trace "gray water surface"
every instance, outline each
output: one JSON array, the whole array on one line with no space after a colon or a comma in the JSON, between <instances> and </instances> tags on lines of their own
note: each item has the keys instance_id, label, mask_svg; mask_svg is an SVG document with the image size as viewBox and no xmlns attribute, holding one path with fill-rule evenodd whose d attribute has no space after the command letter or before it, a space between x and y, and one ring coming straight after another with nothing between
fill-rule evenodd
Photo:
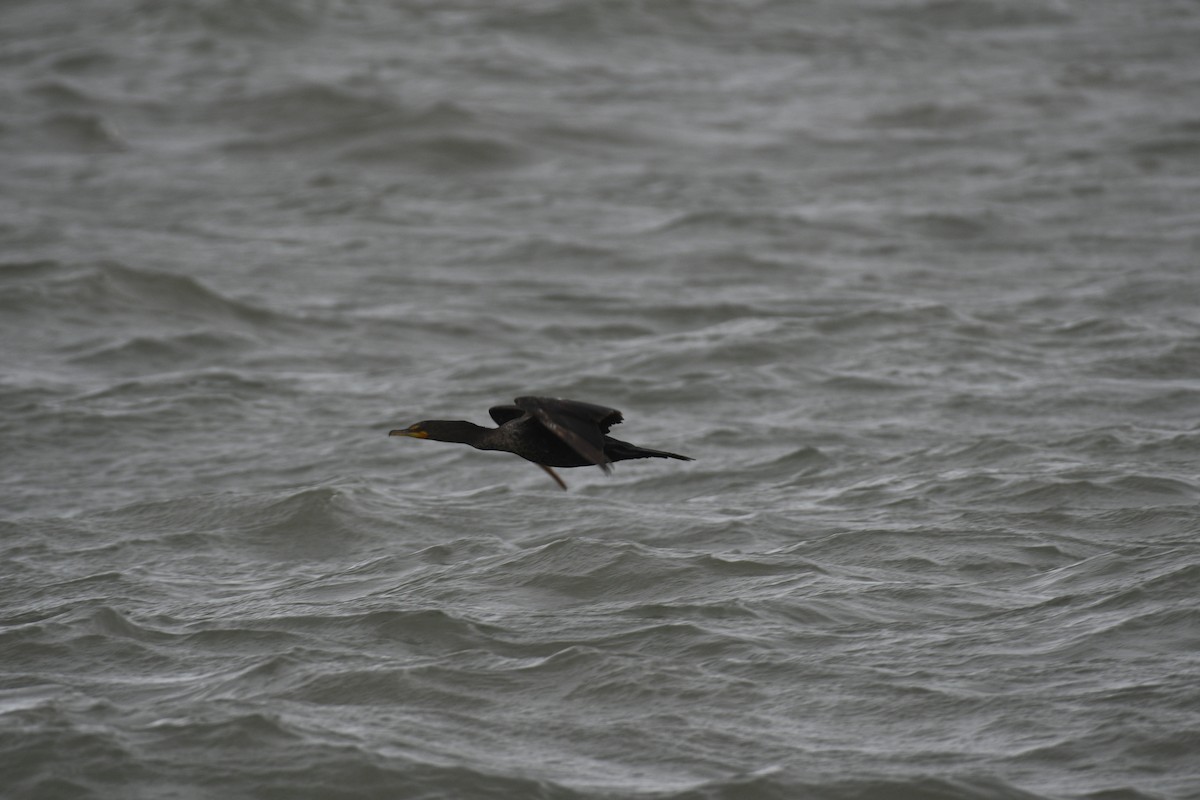
<instances>
[{"instance_id":1,"label":"gray water surface","mask_svg":"<svg viewBox=\"0 0 1200 800\"><path fill-rule=\"evenodd\" d=\"M18 798L352 798L1156 800L1200 797L1200 233L1200 5L1180 0L945 0L421 2L6 2L0 27L0 796ZM386 436L387 430L434 417L487 422L486 408L527 393L570 397L623 409L619 438L697 458L562 471L569 493L515 456Z\"/></svg>"}]
</instances>

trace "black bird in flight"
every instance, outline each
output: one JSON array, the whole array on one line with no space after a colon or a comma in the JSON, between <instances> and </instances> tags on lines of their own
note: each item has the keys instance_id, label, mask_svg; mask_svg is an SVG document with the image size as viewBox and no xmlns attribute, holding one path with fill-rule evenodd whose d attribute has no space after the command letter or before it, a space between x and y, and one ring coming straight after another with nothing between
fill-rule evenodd
<instances>
[{"instance_id":1,"label":"black bird in flight","mask_svg":"<svg viewBox=\"0 0 1200 800\"><path fill-rule=\"evenodd\" d=\"M610 427L623 421L621 411L589 403L559 398L525 396L516 398L513 405L496 406L489 409L489 414L499 427L485 428L467 421L435 420L419 422L403 429L389 431L389 435L467 444L477 449L511 452L538 465L565 491L568 487L551 467L563 468L596 465L607 473L611 471L611 463L622 460L646 458L669 458L690 461L694 459L683 455L640 447L608 436Z\"/></svg>"}]
</instances>

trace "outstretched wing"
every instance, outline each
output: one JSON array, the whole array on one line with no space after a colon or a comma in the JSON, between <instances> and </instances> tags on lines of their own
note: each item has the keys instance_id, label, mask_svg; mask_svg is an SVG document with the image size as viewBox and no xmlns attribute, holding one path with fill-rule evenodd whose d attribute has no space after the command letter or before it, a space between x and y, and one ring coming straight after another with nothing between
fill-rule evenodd
<instances>
[{"instance_id":1,"label":"outstretched wing","mask_svg":"<svg viewBox=\"0 0 1200 800\"><path fill-rule=\"evenodd\" d=\"M517 409L527 412L543 426L582 456L606 471L610 470L608 457L604 454L604 435L613 424L619 423L623 417L617 410L592 404L558 398L538 397L518 397L515 401Z\"/></svg>"},{"instance_id":2,"label":"outstretched wing","mask_svg":"<svg viewBox=\"0 0 1200 800\"><path fill-rule=\"evenodd\" d=\"M526 412L514 405L506 405L502 406L496 406L489 409L489 414L497 425L502 425L510 421L523 416Z\"/></svg>"}]
</instances>

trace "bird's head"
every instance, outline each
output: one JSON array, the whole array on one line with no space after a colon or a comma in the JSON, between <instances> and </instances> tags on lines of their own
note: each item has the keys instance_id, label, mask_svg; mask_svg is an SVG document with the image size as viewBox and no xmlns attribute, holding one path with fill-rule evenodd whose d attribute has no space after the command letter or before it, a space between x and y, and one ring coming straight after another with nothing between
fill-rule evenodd
<instances>
[{"instance_id":1,"label":"bird's head","mask_svg":"<svg viewBox=\"0 0 1200 800\"><path fill-rule=\"evenodd\" d=\"M472 423L465 421L441 420L427 420L412 425L404 429L390 431L388 436L404 436L414 438L456 443L474 444L487 430Z\"/></svg>"},{"instance_id":2,"label":"bird's head","mask_svg":"<svg viewBox=\"0 0 1200 800\"><path fill-rule=\"evenodd\" d=\"M391 430L388 435L391 436L405 436L415 438L429 438L429 434L425 427L426 423L416 423L404 429Z\"/></svg>"}]
</instances>

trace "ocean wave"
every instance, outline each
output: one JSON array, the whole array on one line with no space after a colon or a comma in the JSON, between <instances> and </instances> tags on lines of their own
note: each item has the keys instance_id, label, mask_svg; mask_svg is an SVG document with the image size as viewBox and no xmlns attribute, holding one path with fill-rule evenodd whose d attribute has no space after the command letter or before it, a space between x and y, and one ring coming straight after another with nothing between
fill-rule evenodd
<instances>
[{"instance_id":1,"label":"ocean wave","mask_svg":"<svg viewBox=\"0 0 1200 800\"><path fill-rule=\"evenodd\" d=\"M946 778L917 775L910 778L889 779L865 777L851 778L832 778L822 783L791 776L781 770L766 770L762 773L715 780L685 791L654 796L654 800L791 800L800 797L810 800L896 800L910 798L924 800L1049 800L1048 796L1031 793L998 779L982 777Z\"/></svg>"},{"instance_id":2,"label":"ocean wave","mask_svg":"<svg viewBox=\"0 0 1200 800\"><path fill-rule=\"evenodd\" d=\"M26 92L30 95L47 104L59 108L66 107L87 108L95 103L93 96L83 85L73 80L61 79L48 79L32 83L26 87Z\"/></svg>"},{"instance_id":3,"label":"ocean wave","mask_svg":"<svg viewBox=\"0 0 1200 800\"><path fill-rule=\"evenodd\" d=\"M986 122L991 115L986 107L977 104L958 102L937 101L904 105L885 111L875 112L867 118L867 123L884 128L907 129L928 129L935 132L937 136L945 138L948 130L963 127L972 127Z\"/></svg>"},{"instance_id":4,"label":"ocean wave","mask_svg":"<svg viewBox=\"0 0 1200 800\"><path fill-rule=\"evenodd\" d=\"M1190 499L1196 496L1197 487L1176 479L1145 476L1122 476L1108 480L1073 479L1068 477L1047 479L1020 479L1004 482L1003 486L991 492L993 499L1001 503L1030 508L1111 508Z\"/></svg>"},{"instance_id":5,"label":"ocean wave","mask_svg":"<svg viewBox=\"0 0 1200 800\"><path fill-rule=\"evenodd\" d=\"M940 30L949 29L1000 29L1031 26L1048 27L1067 23L1073 19L1064 4L1029 2L1022 0L986 0L982 3L969 0L924 0L920 2L902 2L879 8L875 14L901 16L906 22L934 26Z\"/></svg>"},{"instance_id":6,"label":"ocean wave","mask_svg":"<svg viewBox=\"0 0 1200 800\"><path fill-rule=\"evenodd\" d=\"M123 341L106 343L70 358L71 363L114 370L135 370L140 373L149 371L176 370L182 364L202 365L214 363L251 348L256 343L249 337L226 332L208 331L157 336L134 336Z\"/></svg>"},{"instance_id":7,"label":"ocean wave","mask_svg":"<svg viewBox=\"0 0 1200 800\"><path fill-rule=\"evenodd\" d=\"M448 101L439 101L423 107L409 107L402 104L396 96L380 91L366 91L331 82L297 82L223 97L214 103L211 112L253 133L266 134L280 130L306 131L319 138L323 131L342 129L360 132L364 127L395 128L434 132L475 126L480 120L464 106Z\"/></svg>"},{"instance_id":8,"label":"ocean wave","mask_svg":"<svg viewBox=\"0 0 1200 800\"><path fill-rule=\"evenodd\" d=\"M290 553L299 558L315 557L328 545L335 547L338 539L365 536L379 524L391 527L388 522L368 510L371 501L359 506L360 493L353 489L323 486L290 492L246 495L235 493L208 494L136 503L93 514L89 518L92 522L140 536L163 534L200 534L218 537L242 547L261 548L281 556Z\"/></svg>"},{"instance_id":9,"label":"ocean wave","mask_svg":"<svg viewBox=\"0 0 1200 800\"><path fill-rule=\"evenodd\" d=\"M1127 378L1160 380L1168 382L1180 381L1191 382L1197 374L1195 365L1200 363L1200 337L1183 341L1165 342L1157 346L1146 346L1144 341L1137 346L1142 352L1135 356L1110 358L1099 368L1104 374Z\"/></svg>"},{"instance_id":10,"label":"ocean wave","mask_svg":"<svg viewBox=\"0 0 1200 800\"><path fill-rule=\"evenodd\" d=\"M7 138L17 138L25 148L41 152L50 151L97 156L105 154L117 154L125 152L130 146L110 116L94 111L80 109L58 111L44 115L34 122L12 127L4 132ZM49 105L57 105L64 99L60 97L56 99L43 98Z\"/></svg>"},{"instance_id":11,"label":"ocean wave","mask_svg":"<svg viewBox=\"0 0 1200 800\"><path fill-rule=\"evenodd\" d=\"M379 92L366 93L335 84L300 84L238 98L223 98L213 103L211 116L243 128L247 133L227 138L220 147L226 153L243 155L269 152L322 150L337 160L367 164L390 163L431 170L469 170L515 168L534 160L534 153L521 143L520 128L511 129L503 117L470 110L465 106L444 100L424 107L408 107L390 94Z\"/></svg>"},{"instance_id":12,"label":"ocean wave","mask_svg":"<svg viewBox=\"0 0 1200 800\"><path fill-rule=\"evenodd\" d=\"M980 239L997 233L1002 229L1002 220L988 211L971 212L964 210L954 212L950 211L932 211L908 213L897 218L897 224L903 229L915 231L930 238L955 241Z\"/></svg>"},{"instance_id":13,"label":"ocean wave","mask_svg":"<svg viewBox=\"0 0 1200 800\"><path fill-rule=\"evenodd\" d=\"M51 261L12 266L21 272L16 280L6 264L0 273L9 278L0 283L0 307L14 316L54 312L59 318L82 324L85 319L95 326L95 315L116 315L158 323L188 321L219 324L240 323L252 326L274 323L284 318L276 312L225 296L193 276L133 267L115 262L103 262L81 268Z\"/></svg>"},{"instance_id":14,"label":"ocean wave","mask_svg":"<svg viewBox=\"0 0 1200 800\"><path fill-rule=\"evenodd\" d=\"M631 0L620 0L602 12L587 2L569 1L507 10L502 14L492 13L486 23L489 27L559 40L595 42L595 37L606 38L623 35L647 35L655 31L671 30L676 36L683 33L706 33L715 29L709 14L720 12L722 7L707 0L669 0L647 7Z\"/></svg>"},{"instance_id":15,"label":"ocean wave","mask_svg":"<svg viewBox=\"0 0 1200 800\"><path fill-rule=\"evenodd\" d=\"M237 0L184 0L164 6L151 0L136 0L127 12L142 32L186 34L208 33L225 37L234 36L257 38L282 34L297 35L314 29L325 17L325 5L317 0L301 0L295 3L288 0L264 0L251 4L242 3Z\"/></svg>"}]
</instances>

